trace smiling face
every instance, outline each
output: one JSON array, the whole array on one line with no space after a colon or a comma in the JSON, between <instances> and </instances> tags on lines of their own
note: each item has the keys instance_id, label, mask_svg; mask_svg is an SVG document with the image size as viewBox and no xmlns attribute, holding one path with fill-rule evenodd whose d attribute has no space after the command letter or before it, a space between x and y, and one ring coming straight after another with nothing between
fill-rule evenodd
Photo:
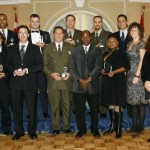
<instances>
[{"instance_id":1,"label":"smiling face","mask_svg":"<svg viewBox=\"0 0 150 150\"><path fill-rule=\"evenodd\" d=\"M120 16L117 21L118 24L118 28L121 30L125 30L128 26L126 18L122 16Z\"/></svg>"},{"instance_id":2,"label":"smiling face","mask_svg":"<svg viewBox=\"0 0 150 150\"><path fill-rule=\"evenodd\" d=\"M40 18L36 17L31 17L30 20L30 24L31 28L36 30L40 28Z\"/></svg>"},{"instance_id":3,"label":"smiling face","mask_svg":"<svg viewBox=\"0 0 150 150\"><path fill-rule=\"evenodd\" d=\"M1 14L0 17L0 27L1 29L5 29L8 25L7 18L5 15Z\"/></svg>"},{"instance_id":4,"label":"smiling face","mask_svg":"<svg viewBox=\"0 0 150 150\"><path fill-rule=\"evenodd\" d=\"M54 40L57 42L62 42L64 37L64 34L62 29L61 28L57 28L56 30L55 28L54 35Z\"/></svg>"},{"instance_id":5,"label":"smiling face","mask_svg":"<svg viewBox=\"0 0 150 150\"><path fill-rule=\"evenodd\" d=\"M68 16L66 19L66 24L67 28L72 29L74 29L75 24L75 20L73 16Z\"/></svg>"},{"instance_id":6,"label":"smiling face","mask_svg":"<svg viewBox=\"0 0 150 150\"><path fill-rule=\"evenodd\" d=\"M91 42L91 35L89 31L86 30L82 32L82 36L81 37L82 43L86 46L88 46Z\"/></svg>"},{"instance_id":7,"label":"smiling face","mask_svg":"<svg viewBox=\"0 0 150 150\"><path fill-rule=\"evenodd\" d=\"M28 40L29 34L27 30L28 29L22 28L20 28L18 32L18 37L21 43L26 43Z\"/></svg>"},{"instance_id":8,"label":"smiling face","mask_svg":"<svg viewBox=\"0 0 150 150\"><path fill-rule=\"evenodd\" d=\"M138 38L139 38L139 31L137 27L133 27L130 31L130 34L133 39Z\"/></svg>"},{"instance_id":9,"label":"smiling face","mask_svg":"<svg viewBox=\"0 0 150 150\"><path fill-rule=\"evenodd\" d=\"M102 19L98 17L95 17L93 21L93 26L95 30L99 30L102 29L103 23Z\"/></svg>"},{"instance_id":10,"label":"smiling face","mask_svg":"<svg viewBox=\"0 0 150 150\"><path fill-rule=\"evenodd\" d=\"M111 37L107 40L107 44L109 49L114 50L118 47L119 43L119 42L115 37Z\"/></svg>"}]
</instances>

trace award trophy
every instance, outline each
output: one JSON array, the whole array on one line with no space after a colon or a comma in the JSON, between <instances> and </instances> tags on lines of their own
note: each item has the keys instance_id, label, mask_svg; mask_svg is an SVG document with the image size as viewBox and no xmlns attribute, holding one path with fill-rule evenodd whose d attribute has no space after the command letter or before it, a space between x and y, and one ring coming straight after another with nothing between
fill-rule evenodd
<instances>
[{"instance_id":1,"label":"award trophy","mask_svg":"<svg viewBox=\"0 0 150 150\"><path fill-rule=\"evenodd\" d=\"M11 38L10 41L10 45L14 45L14 38Z\"/></svg>"},{"instance_id":2,"label":"award trophy","mask_svg":"<svg viewBox=\"0 0 150 150\"><path fill-rule=\"evenodd\" d=\"M4 72L3 71L3 66L4 65L0 64L0 73Z\"/></svg>"},{"instance_id":3,"label":"award trophy","mask_svg":"<svg viewBox=\"0 0 150 150\"><path fill-rule=\"evenodd\" d=\"M68 68L66 67L63 68L64 71L61 75L62 78L65 78L66 76L66 75Z\"/></svg>"},{"instance_id":4,"label":"award trophy","mask_svg":"<svg viewBox=\"0 0 150 150\"><path fill-rule=\"evenodd\" d=\"M104 67L103 68L105 71L105 73L110 73L112 70L112 65L108 62L104 62Z\"/></svg>"},{"instance_id":5,"label":"award trophy","mask_svg":"<svg viewBox=\"0 0 150 150\"><path fill-rule=\"evenodd\" d=\"M103 40L100 40L99 44L98 42L98 47L103 48L104 48Z\"/></svg>"},{"instance_id":6,"label":"award trophy","mask_svg":"<svg viewBox=\"0 0 150 150\"><path fill-rule=\"evenodd\" d=\"M68 41L72 41L72 38L71 33L68 33L67 41L68 39Z\"/></svg>"}]
</instances>

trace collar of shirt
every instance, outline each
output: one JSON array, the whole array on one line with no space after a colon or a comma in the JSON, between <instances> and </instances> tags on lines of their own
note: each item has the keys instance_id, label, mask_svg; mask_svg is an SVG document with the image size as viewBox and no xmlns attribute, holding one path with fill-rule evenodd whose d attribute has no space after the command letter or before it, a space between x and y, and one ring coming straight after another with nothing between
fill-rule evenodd
<instances>
[{"instance_id":1,"label":"collar of shirt","mask_svg":"<svg viewBox=\"0 0 150 150\"><path fill-rule=\"evenodd\" d=\"M2 46L0 46L0 54L2 51Z\"/></svg>"},{"instance_id":2,"label":"collar of shirt","mask_svg":"<svg viewBox=\"0 0 150 150\"><path fill-rule=\"evenodd\" d=\"M73 29L71 30L67 29L67 33L71 32L71 36L73 37L75 30Z\"/></svg>"},{"instance_id":3,"label":"collar of shirt","mask_svg":"<svg viewBox=\"0 0 150 150\"><path fill-rule=\"evenodd\" d=\"M58 51L58 45L60 45L61 49L62 52L62 48L63 42L57 43L59 42L55 42L55 44Z\"/></svg>"},{"instance_id":4,"label":"collar of shirt","mask_svg":"<svg viewBox=\"0 0 150 150\"><path fill-rule=\"evenodd\" d=\"M101 33L102 29L99 29L101 30L95 31L95 37L97 32L98 33L98 37Z\"/></svg>"},{"instance_id":5,"label":"collar of shirt","mask_svg":"<svg viewBox=\"0 0 150 150\"><path fill-rule=\"evenodd\" d=\"M126 38L128 31L126 28L125 30L121 31L123 30L120 30L120 38L122 36L122 32L124 32L124 38Z\"/></svg>"},{"instance_id":6,"label":"collar of shirt","mask_svg":"<svg viewBox=\"0 0 150 150\"><path fill-rule=\"evenodd\" d=\"M8 29L9 28L4 28L6 29L3 29L5 34L6 39L7 41ZM0 31L3 35L2 29L0 29Z\"/></svg>"},{"instance_id":7,"label":"collar of shirt","mask_svg":"<svg viewBox=\"0 0 150 150\"><path fill-rule=\"evenodd\" d=\"M85 46L87 49L87 53L89 50L90 44L86 46L84 45L83 43L83 47L85 51Z\"/></svg>"},{"instance_id":8,"label":"collar of shirt","mask_svg":"<svg viewBox=\"0 0 150 150\"><path fill-rule=\"evenodd\" d=\"M29 42L28 41L24 44L21 44L23 43L19 42L19 49L20 50L22 45L24 45L25 45L24 50L25 53Z\"/></svg>"}]
</instances>

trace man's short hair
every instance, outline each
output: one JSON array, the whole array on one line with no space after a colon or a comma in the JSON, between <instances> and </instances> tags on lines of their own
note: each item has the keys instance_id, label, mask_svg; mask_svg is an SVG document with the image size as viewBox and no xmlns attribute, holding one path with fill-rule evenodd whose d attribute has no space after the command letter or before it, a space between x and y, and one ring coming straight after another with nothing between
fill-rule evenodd
<instances>
[{"instance_id":1,"label":"man's short hair","mask_svg":"<svg viewBox=\"0 0 150 150\"><path fill-rule=\"evenodd\" d=\"M93 19L94 22L95 18L101 18L99 19L103 20L103 17L99 15L98 16L94 16Z\"/></svg>"},{"instance_id":2,"label":"man's short hair","mask_svg":"<svg viewBox=\"0 0 150 150\"><path fill-rule=\"evenodd\" d=\"M127 20L127 16L123 14L119 14L121 15L118 15L117 20L121 17L125 18L126 22Z\"/></svg>"},{"instance_id":3,"label":"man's short hair","mask_svg":"<svg viewBox=\"0 0 150 150\"><path fill-rule=\"evenodd\" d=\"M20 25L18 28L18 33L20 29L23 28L27 30L29 34L30 32L30 31L27 25Z\"/></svg>"},{"instance_id":4,"label":"man's short hair","mask_svg":"<svg viewBox=\"0 0 150 150\"><path fill-rule=\"evenodd\" d=\"M64 30L63 27L59 26L56 26L53 31L54 34L56 30L57 29L61 29L63 32L64 34Z\"/></svg>"},{"instance_id":5,"label":"man's short hair","mask_svg":"<svg viewBox=\"0 0 150 150\"><path fill-rule=\"evenodd\" d=\"M7 21L7 15L2 13L1 12L0 16L5 16L5 17Z\"/></svg>"},{"instance_id":6,"label":"man's short hair","mask_svg":"<svg viewBox=\"0 0 150 150\"><path fill-rule=\"evenodd\" d=\"M32 18L39 18L40 20L40 16L37 14L31 14L30 16L30 20Z\"/></svg>"},{"instance_id":7,"label":"man's short hair","mask_svg":"<svg viewBox=\"0 0 150 150\"><path fill-rule=\"evenodd\" d=\"M75 22L76 20L76 19L74 15L70 14L66 16L65 20L67 21L68 16L69 17L73 17Z\"/></svg>"}]
</instances>

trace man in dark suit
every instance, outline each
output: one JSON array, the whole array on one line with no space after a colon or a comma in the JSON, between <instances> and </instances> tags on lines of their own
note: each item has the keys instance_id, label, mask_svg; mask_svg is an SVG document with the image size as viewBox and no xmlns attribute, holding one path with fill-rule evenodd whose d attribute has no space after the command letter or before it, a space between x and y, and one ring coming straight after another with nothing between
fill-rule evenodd
<instances>
[{"instance_id":1,"label":"man in dark suit","mask_svg":"<svg viewBox=\"0 0 150 150\"><path fill-rule=\"evenodd\" d=\"M79 47L74 48L71 61L70 69L74 79L73 82L73 88L75 104L76 113L76 117L77 127L79 131L76 135L76 138L79 138L83 136L86 132L85 111L85 103L87 99L90 108L91 114L91 131L94 137L99 137L100 135L98 129L98 116L97 112L99 101L100 84L99 83L99 76L101 72L102 65L101 60L102 62L102 54L98 48L91 45L91 35L89 31L85 29L82 33L82 37L81 38L83 45L77 46Z\"/></svg>"},{"instance_id":2,"label":"man in dark suit","mask_svg":"<svg viewBox=\"0 0 150 150\"><path fill-rule=\"evenodd\" d=\"M64 29L60 26L56 26L53 31L54 35L54 42L50 44L45 47L43 52L44 68L44 73L46 74L48 81L48 93L50 104L51 115L52 123L53 134L55 135L60 133L60 116L59 112L61 107L62 111L63 123L63 128L65 133L69 133L71 132L70 127L70 99L71 83L69 66L73 47L72 45L65 42L63 42L64 34Z\"/></svg>"},{"instance_id":3,"label":"man in dark suit","mask_svg":"<svg viewBox=\"0 0 150 150\"><path fill-rule=\"evenodd\" d=\"M109 34L110 34L112 33L103 29L103 20L102 16L94 16L93 21L93 25L94 31L95 32L91 33L92 39L92 45L93 45L99 48L99 49L102 53L103 55L104 53L104 52L108 51L107 42L107 38ZM107 110L105 107L100 104L98 110L100 113L100 117L102 118L106 118ZM101 83L101 75L100 77L100 85Z\"/></svg>"},{"instance_id":4,"label":"man in dark suit","mask_svg":"<svg viewBox=\"0 0 150 150\"><path fill-rule=\"evenodd\" d=\"M30 35L29 39L32 43L33 44L37 45L40 49L41 53L43 52L43 47L49 43L51 42L50 36L48 32L40 30L40 16L37 14L32 14L30 17L30 27L31 27L30 31ZM40 100L43 113L44 118L48 118L49 117L48 110L48 106L49 102L47 92L47 80L45 75L42 70L41 72L38 73L38 86L40 94L39 93L40 97Z\"/></svg>"},{"instance_id":5,"label":"man in dark suit","mask_svg":"<svg viewBox=\"0 0 150 150\"><path fill-rule=\"evenodd\" d=\"M37 137L36 133L37 123L37 73L43 69L43 62L42 55L41 55L39 47L30 43L29 43L28 39L29 35L29 30L27 26L23 25L20 25L18 29L18 33L19 43L14 45L10 47L8 54L7 61L7 68L11 75L10 80L10 86L12 98L13 108L13 113L15 129L16 134L11 138L14 140L20 139L24 134L23 121L23 99L25 98L27 103L28 113L29 111L28 129L28 133L31 139L36 139Z\"/></svg>"},{"instance_id":6,"label":"man in dark suit","mask_svg":"<svg viewBox=\"0 0 150 150\"><path fill-rule=\"evenodd\" d=\"M129 36L128 31L127 16L123 14L119 14L121 15L118 15L117 19L118 29L120 30L114 33L119 39L119 49L125 52L126 52L127 48L127 45L131 39Z\"/></svg>"},{"instance_id":7,"label":"man in dark suit","mask_svg":"<svg viewBox=\"0 0 150 150\"><path fill-rule=\"evenodd\" d=\"M7 55L6 48L3 42L3 35L4 34L0 33L0 106L2 122L2 128L3 134L8 135L12 134L11 133L11 118L9 108L10 102L8 96L8 74L6 68L6 59Z\"/></svg>"},{"instance_id":8,"label":"man in dark suit","mask_svg":"<svg viewBox=\"0 0 150 150\"><path fill-rule=\"evenodd\" d=\"M123 14L119 14L121 15L118 15L117 19L118 29L120 30L114 33L119 39L119 49L125 52L126 52L128 43L131 41L131 38L128 33L128 27L127 20L127 16ZM130 118L131 114L131 109L129 104L127 107L127 112Z\"/></svg>"},{"instance_id":9,"label":"man in dark suit","mask_svg":"<svg viewBox=\"0 0 150 150\"><path fill-rule=\"evenodd\" d=\"M18 42L17 34L14 32L8 29L8 23L7 16L4 14L0 14L0 31L3 35L5 45L8 47L11 45L12 45Z\"/></svg>"},{"instance_id":10,"label":"man in dark suit","mask_svg":"<svg viewBox=\"0 0 150 150\"><path fill-rule=\"evenodd\" d=\"M75 46L77 46L81 44L81 33L83 33L79 30L75 29L75 23L76 19L74 15L70 14L68 15L67 15L65 19L66 21L66 30L64 31L65 35L64 37L65 41L66 42Z\"/></svg>"}]
</instances>

